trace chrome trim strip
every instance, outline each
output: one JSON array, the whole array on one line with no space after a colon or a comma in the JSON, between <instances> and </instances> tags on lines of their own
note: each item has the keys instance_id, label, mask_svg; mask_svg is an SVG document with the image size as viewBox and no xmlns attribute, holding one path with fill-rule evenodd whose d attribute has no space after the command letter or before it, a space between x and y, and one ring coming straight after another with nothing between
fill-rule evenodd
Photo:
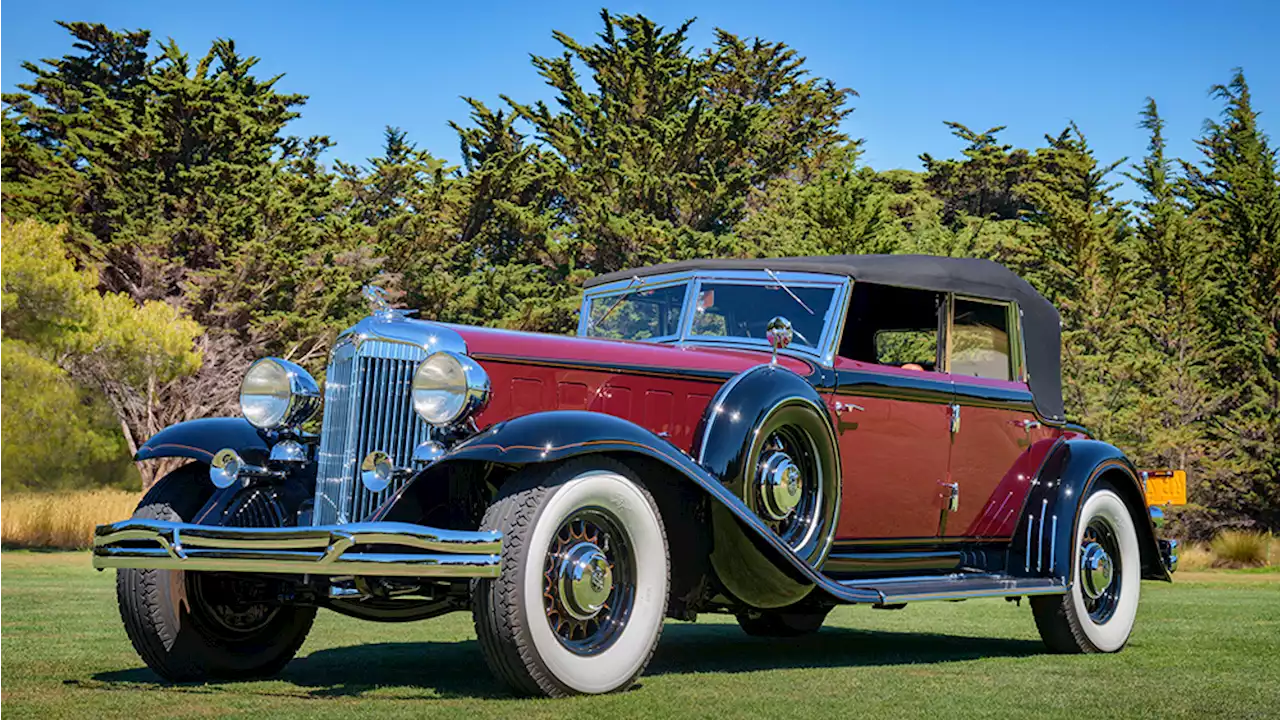
<instances>
[{"instance_id":1,"label":"chrome trim strip","mask_svg":"<svg viewBox=\"0 0 1280 720\"><path fill-rule=\"evenodd\" d=\"M1055 513L1052 517L1051 540L1049 567L1049 571L1052 572L1055 570L1056 554L1057 520L1057 516Z\"/></svg>"},{"instance_id":2,"label":"chrome trim strip","mask_svg":"<svg viewBox=\"0 0 1280 720\"><path fill-rule=\"evenodd\" d=\"M1037 544L1037 559L1036 566L1038 573L1042 568L1044 551L1043 542L1043 536L1045 527L1045 515L1047 507L1047 499L1042 499L1042 505L1039 524L1039 532Z\"/></svg>"},{"instance_id":3,"label":"chrome trim strip","mask_svg":"<svg viewBox=\"0 0 1280 720\"><path fill-rule=\"evenodd\" d=\"M96 527L92 560L95 568L175 569L201 571L335 575L372 575L418 577L497 577L500 571L501 534L495 531L455 531L395 522L356 523L295 528L245 528L198 525L146 519L132 519ZM347 552L356 546L390 546L379 552Z\"/></svg>"},{"instance_id":4,"label":"chrome trim strip","mask_svg":"<svg viewBox=\"0 0 1280 720\"><path fill-rule=\"evenodd\" d=\"M1030 567L1031 554L1030 556L1031 546L1032 528L1034 524L1034 515L1029 514L1028 516L1027 535L1025 557L1025 564L1024 571L1029 573Z\"/></svg>"}]
</instances>

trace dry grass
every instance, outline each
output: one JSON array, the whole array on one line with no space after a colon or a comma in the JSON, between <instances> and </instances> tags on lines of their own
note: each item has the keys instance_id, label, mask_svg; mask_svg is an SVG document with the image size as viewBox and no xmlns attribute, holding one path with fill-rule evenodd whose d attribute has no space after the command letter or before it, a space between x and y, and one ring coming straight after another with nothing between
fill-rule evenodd
<instances>
[{"instance_id":1,"label":"dry grass","mask_svg":"<svg viewBox=\"0 0 1280 720\"><path fill-rule=\"evenodd\" d=\"M136 493L112 489L59 493L7 493L0 505L0 542L6 547L81 549L91 545L95 525L126 518L131 515L139 499Z\"/></svg>"},{"instance_id":2,"label":"dry grass","mask_svg":"<svg viewBox=\"0 0 1280 720\"><path fill-rule=\"evenodd\" d=\"M1232 530L1228 530L1221 533L1211 541L1210 546L1218 565L1226 567L1259 567L1268 565L1270 545L1273 537L1268 533Z\"/></svg>"},{"instance_id":3,"label":"dry grass","mask_svg":"<svg viewBox=\"0 0 1280 720\"><path fill-rule=\"evenodd\" d=\"M1178 550L1179 560L1178 568L1180 577L1183 572L1194 572L1208 569L1214 566L1215 558L1211 550L1203 544L1199 543L1185 545Z\"/></svg>"}]
</instances>

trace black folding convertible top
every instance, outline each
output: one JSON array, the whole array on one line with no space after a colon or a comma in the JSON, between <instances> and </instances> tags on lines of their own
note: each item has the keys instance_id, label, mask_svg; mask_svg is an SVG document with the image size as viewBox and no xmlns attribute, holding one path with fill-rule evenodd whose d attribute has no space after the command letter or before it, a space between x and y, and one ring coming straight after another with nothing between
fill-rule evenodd
<instances>
[{"instance_id":1,"label":"black folding convertible top","mask_svg":"<svg viewBox=\"0 0 1280 720\"><path fill-rule=\"evenodd\" d=\"M591 287L638 277L697 270L771 270L845 275L859 282L964 294L976 297L1017 302L1023 314L1023 335L1031 389L1037 409L1049 420L1064 420L1060 362L1060 318L1054 306L1024 280L1002 265L988 260L917 255L837 255L828 256L753 259L689 260L615 272L588 279L586 286Z\"/></svg>"}]
</instances>

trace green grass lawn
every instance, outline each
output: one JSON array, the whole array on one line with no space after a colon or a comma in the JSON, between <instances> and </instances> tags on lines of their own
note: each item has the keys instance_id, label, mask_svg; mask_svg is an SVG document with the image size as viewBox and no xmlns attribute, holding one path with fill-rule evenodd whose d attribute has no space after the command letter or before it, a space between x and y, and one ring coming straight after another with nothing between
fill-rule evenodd
<instances>
[{"instance_id":1,"label":"green grass lawn","mask_svg":"<svg viewBox=\"0 0 1280 720\"><path fill-rule=\"evenodd\" d=\"M373 624L322 613L301 654L277 679L259 682L172 686L163 684L135 656L116 614L112 574L92 571L86 553L11 553L2 554L3 710L19 717L157 718L162 717L444 717L591 718L595 720L640 717L868 717L1053 716L1099 720L1123 716L1236 717L1280 716L1280 573L1217 572L1179 575L1176 584L1145 583L1136 632L1127 649L1117 655L1057 656L1044 653L1028 608L999 600L918 604L893 612L854 607L836 609L820 634L797 640L773 641L747 638L728 617L708 616L696 624L669 622L652 664L636 690L611 696L536 701L513 699L490 677L475 642L468 614L409 624Z\"/></svg>"}]
</instances>

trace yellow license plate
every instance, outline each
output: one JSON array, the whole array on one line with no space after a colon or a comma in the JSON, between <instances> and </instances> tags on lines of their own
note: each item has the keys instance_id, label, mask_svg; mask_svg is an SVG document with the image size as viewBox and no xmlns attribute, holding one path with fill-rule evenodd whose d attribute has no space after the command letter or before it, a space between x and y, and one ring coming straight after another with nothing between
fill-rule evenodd
<instances>
[{"instance_id":1,"label":"yellow license plate","mask_svg":"<svg viewBox=\"0 0 1280 720\"><path fill-rule=\"evenodd\" d=\"M1143 473L1145 477L1145 492L1148 505L1183 505L1187 504L1186 473L1182 469L1172 471L1147 471Z\"/></svg>"}]
</instances>

